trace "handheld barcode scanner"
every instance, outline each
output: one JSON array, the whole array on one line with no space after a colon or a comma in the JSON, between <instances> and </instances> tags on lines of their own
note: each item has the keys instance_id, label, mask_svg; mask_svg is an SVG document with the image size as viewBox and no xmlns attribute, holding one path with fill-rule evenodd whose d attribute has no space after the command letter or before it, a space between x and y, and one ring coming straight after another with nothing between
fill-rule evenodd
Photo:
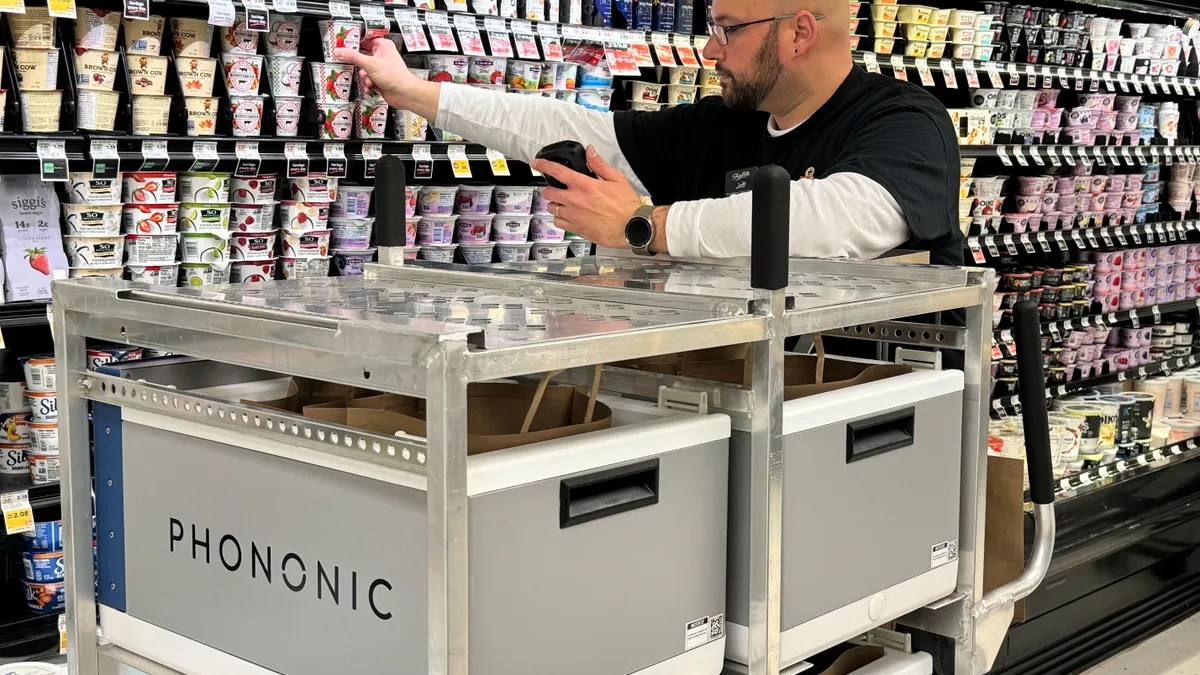
<instances>
[{"instance_id":1,"label":"handheld barcode scanner","mask_svg":"<svg viewBox=\"0 0 1200 675\"><path fill-rule=\"evenodd\" d=\"M567 140L559 142L545 147L536 155L536 159L542 159L558 163L584 175L595 178L595 176L588 167L585 147L580 142ZM545 180L553 187L560 189L567 189L566 185L548 175Z\"/></svg>"}]
</instances>

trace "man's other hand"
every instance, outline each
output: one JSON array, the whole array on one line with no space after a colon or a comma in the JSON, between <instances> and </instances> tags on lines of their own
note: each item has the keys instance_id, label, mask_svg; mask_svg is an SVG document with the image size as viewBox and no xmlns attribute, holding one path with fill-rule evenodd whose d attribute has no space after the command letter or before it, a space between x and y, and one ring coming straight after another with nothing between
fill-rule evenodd
<instances>
[{"instance_id":1,"label":"man's other hand","mask_svg":"<svg viewBox=\"0 0 1200 675\"><path fill-rule=\"evenodd\" d=\"M544 160L536 160L531 164L532 168L556 179L569 187L565 190L551 187L544 190L543 195L550 204L549 212L555 216L555 226L574 233L602 246L612 248L628 248L625 236L625 227L643 202L623 174L612 167L600 157L594 146L588 146L587 151L588 167L598 177L594 179L557 163Z\"/></svg>"}]
</instances>

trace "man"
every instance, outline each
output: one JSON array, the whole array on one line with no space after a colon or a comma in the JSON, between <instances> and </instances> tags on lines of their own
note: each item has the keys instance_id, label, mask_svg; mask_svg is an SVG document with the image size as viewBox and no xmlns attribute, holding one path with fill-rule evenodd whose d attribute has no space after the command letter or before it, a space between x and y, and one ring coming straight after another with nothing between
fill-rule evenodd
<instances>
[{"instance_id":1,"label":"man","mask_svg":"<svg viewBox=\"0 0 1200 675\"><path fill-rule=\"evenodd\" d=\"M389 39L364 44L363 53L340 49L338 57L359 66L366 83L380 92L391 106L411 110L445 129L528 162L544 146L566 139L588 144L588 162L596 180L544 160L531 166L569 186L545 191L558 225L606 247L632 247L639 253L663 252L680 257L745 257L751 252L751 194L727 195L727 176L742 169L781 164L792 176L791 256L873 258L899 246L929 250L934 264L963 264L962 239L957 227L958 145L947 112L934 97L914 86L855 68L847 42L848 10L846 0L714 0L705 57L716 61L724 95L657 112L601 113L548 98L510 95L466 86L421 81L411 74ZM643 208L640 195L650 195L655 206Z\"/></svg>"}]
</instances>

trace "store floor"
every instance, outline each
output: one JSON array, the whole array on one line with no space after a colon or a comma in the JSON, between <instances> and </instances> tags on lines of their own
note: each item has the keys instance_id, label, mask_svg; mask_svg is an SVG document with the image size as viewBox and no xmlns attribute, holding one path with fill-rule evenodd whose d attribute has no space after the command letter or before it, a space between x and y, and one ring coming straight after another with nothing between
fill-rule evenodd
<instances>
[{"instance_id":1,"label":"store floor","mask_svg":"<svg viewBox=\"0 0 1200 675\"><path fill-rule=\"evenodd\" d=\"M1111 658L1100 665L1087 671L1082 675L1121 675L1125 674L1148 675L1200 675L1200 614L1196 614L1173 627Z\"/></svg>"}]
</instances>

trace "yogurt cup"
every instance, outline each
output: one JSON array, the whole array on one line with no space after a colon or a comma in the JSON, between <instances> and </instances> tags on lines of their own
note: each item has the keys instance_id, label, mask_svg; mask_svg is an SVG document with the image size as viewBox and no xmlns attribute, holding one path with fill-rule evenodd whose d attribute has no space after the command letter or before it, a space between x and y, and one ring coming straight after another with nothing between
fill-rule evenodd
<instances>
[{"instance_id":1,"label":"yogurt cup","mask_svg":"<svg viewBox=\"0 0 1200 675\"><path fill-rule=\"evenodd\" d=\"M35 522L33 531L22 534L25 550L38 551L53 551L62 549L62 521L47 521Z\"/></svg>"},{"instance_id":2,"label":"yogurt cup","mask_svg":"<svg viewBox=\"0 0 1200 675\"><path fill-rule=\"evenodd\" d=\"M318 27L322 40L322 51L327 62L337 62L338 60L335 56L335 49L348 49L354 51L358 51L362 40L363 26L362 22L344 19L318 20Z\"/></svg>"},{"instance_id":3,"label":"yogurt cup","mask_svg":"<svg viewBox=\"0 0 1200 675\"><path fill-rule=\"evenodd\" d=\"M179 59L194 57L200 57L207 58L210 54L214 27L204 19L174 17L170 19L171 30L173 37L173 48L175 56Z\"/></svg>"},{"instance_id":4,"label":"yogurt cup","mask_svg":"<svg viewBox=\"0 0 1200 675\"><path fill-rule=\"evenodd\" d=\"M567 241L569 253L574 257L579 258L590 256L592 251L592 242L586 240L581 238L568 238Z\"/></svg>"},{"instance_id":5,"label":"yogurt cup","mask_svg":"<svg viewBox=\"0 0 1200 675\"><path fill-rule=\"evenodd\" d=\"M598 67L591 67L585 64L580 67L578 86L580 88L608 88L613 86L614 78L610 68L606 60L602 60Z\"/></svg>"},{"instance_id":6,"label":"yogurt cup","mask_svg":"<svg viewBox=\"0 0 1200 675\"><path fill-rule=\"evenodd\" d=\"M546 243L563 241L565 236L565 230L559 228L554 225L555 218L551 215L535 215L531 217L530 230L531 237L535 242Z\"/></svg>"},{"instance_id":7,"label":"yogurt cup","mask_svg":"<svg viewBox=\"0 0 1200 675\"><path fill-rule=\"evenodd\" d=\"M514 186L500 186L494 191L496 212L502 215L521 214L530 214L532 210L532 204L534 192L534 187Z\"/></svg>"},{"instance_id":8,"label":"yogurt cup","mask_svg":"<svg viewBox=\"0 0 1200 675\"><path fill-rule=\"evenodd\" d=\"M178 190L181 201L195 203L226 203L230 201L230 174L226 173L206 172L183 172L178 175Z\"/></svg>"},{"instance_id":9,"label":"yogurt cup","mask_svg":"<svg viewBox=\"0 0 1200 675\"><path fill-rule=\"evenodd\" d=\"M257 261L236 261L230 264L230 283L254 283L273 280L275 276L276 259Z\"/></svg>"},{"instance_id":10,"label":"yogurt cup","mask_svg":"<svg viewBox=\"0 0 1200 675\"><path fill-rule=\"evenodd\" d=\"M496 243L496 253L500 262L524 262L529 260L532 244L528 242L518 242L500 241Z\"/></svg>"},{"instance_id":11,"label":"yogurt cup","mask_svg":"<svg viewBox=\"0 0 1200 675\"><path fill-rule=\"evenodd\" d=\"M421 217L417 227L416 242L420 246L451 244L454 239L457 217L451 216L426 215Z\"/></svg>"},{"instance_id":12,"label":"yogurt cup","mask_svg":"<svg viewBox=\"0 0 1200 675\"><path fill-rule=\"evenodd\" d=\"M678 67L672 67L668 68L669 74L669 84L674 85L698 86L699 73L700 69L695 67L680 66Z\"/></svg>"},{"instance_id":13,"label":"yogurt cup","mask_svg":"<svg viewBox=\"0 0 1200 675\"><path fill-rule=\"evenodd\" d=\"M516 89L527 90L537 90L539 87L543 64L535 61L509 60L506 67L506 74L505 83ZM439 81L449 81L447 80L435 80Z\"/></svg>"},{"instance_id":14,"label":"yogurt cup","mask_svg":"<svg viewBox=\"0 0 1200 675\"><path fill-rule=\"evenodd\" d=\"M690 104L695 103L697 96L698 88L693 86L677 85L669 85L668 89L667 106L675 105Z\"/></svg>"},{"instance_id":15,"label":"yogurt cup","mask_svg":"<svg viewBox=\"0 0 1200 675\"><path fill-rule=\"evenodd\" d=\"M296 232L303 232L326 229L329 216L329 205L325 203L313 202L289 201L280 201L280 219L279 224L282 228Z\"/></svg>"},{"instance_id":16,"label":"yogurt cup","mask_svg":"<svg viewBox=\"0 0 1200 675\"><path fill-rule=\"evenodd\" d=\"M383 99L360 99L355 102L356 137L360 139L367 140L382 139L386 137L389 106Z\"/></svg>"},{"instance_id":17,"label":"yogurt cup","mask_svg":"<svg viewBox=\"0 0 1200 675\"><path fill-rule=\"evenodd\" d=\"M264 97L260 96L247 96L243 97L231 97L230 102L232 110L232 131L234 137L258 137L261 133L261 129L263 113Z\"/></svg>"},{"instance_id":18,"label":"yogurt cup","mask_svg":"<svg viewBox=\"0 0 1200 675\"><path fill-rule=\"evenodd\" d=\"M133 95L133 135L137 136L166 134L169 120L171 96Z\"/></svg>"},{"instance_id":19,"label":"yogurt cup","mask_svg":"<svg viewBox=\"0 0 1200 675\"><path fill-rule=\"evenodd\" d=\"M128 265L141 266L152 266L169 265L175 262L175 258L178 245L178 239L176 234L130 234L125 236L126 241L125 248Z\"/></svg>"},{"instance_id":20,"label":"yogurt cup","mask_svg":"<svg viewBox=\"0 0 1200 675\"><path fill-rule=\"evenodd\" d=\"M217 263L184 263L180 265L179 285L190 287L224 284L230 282L231 265L227 262L219 262Z\"/></svg>"},{"instance_id":21,"label":"yogurt cup","mask_svg":"<svg viewBox=\"0 0 1200 675\"><path fill-rule=\"evenodd\" d=\"M69 261L71 266L82 267L114 267L119 266L123 263L124 239L121 235L92 237L70 236L64 237Z\"/></svg>"},{"instance_id":22,"label":"yogurt cup","mask_svg":"<svg viewBox=\"0 0 1200 675\"><path fill-rule=\"evenodd\" d=\"M213 97L189 97L185 99L187 118L187 135L192 136L209 136L215 134L215 124L220 106L220 99Z\"/></svg>"},{"instance_id":23,"label":"yogurt cup","mask_svg":"<svg viewBox=\"0 0 1200 675\"><path fill-rule=\"evenodd\" d=\"M124 268L120 267L68 267L68 278L74 279L83 278L94 278L121 279Z\"/></svg>"},{"instance_id":24,"label":"yogurt cup","mask_svg":"<svg viewBox=\"0 0 1200 675\"><path fill-rule=\"evenodd\" d=\"M533 197L531 204L531 210L532 214L549 214L549 201L543 196L543 192L548 186L535 186Z\"/></svg>"},{"instance_id":25,"label":"yogurt cup","mask_svg":"<svg viewBox=\"0 0 1200 675\"><path fill-rule=\"evenodd\" d=\"M423 216L428 215L449 215L453 213L455 208L458 190L456 186L423 186L419 188L417 200L417 213Z\"/></svg>"},{"instance_id":26,"label":"yogurt cup","mask_svg":"<svg viewBox=\"0 0 1200 675\"><path fill-rule=\"evenodd\" d=\"M26 387L24 381L19 379L15 379L8 381L0 381L0 411L7 412L28 412L29 409L26 398ZM17 375L15 377L19 378L21 376Z\"/></svg>"},{"instance_id":27,"label":"yogurt cup","mask_svg":"<svg viewBox=\"0 0 1200 675\"><path fill-rule=\"evenodd\" d=\"M16 48L12 50L17 70L17 88L22 91L51 91L56 89L57 84L59 53L58 49L53 48L49 49Z\"/></svg>"},{"instance_id":28,"label":"yogurt cup","mask_svg":"<svg viewBox=\"0 0 1200 675\"><path fill-rule=\"evenodd\" d=\"M655 83L651 83L638 81L634 81L629 84L631 84L632 94L629 101L658 103L663 90L663 85Z\"/></svg>"},{"instance_id":29,"label":"yogurt cup","mask_svg":"<svg viewBox=\"0 0 1200 675\"><path fill-rule=\"evenodd\" d=\"M288 178L288 187L287 191L291 198L298 201L329 203L335 201L337 197L338 187L338 179L329 177L324 173L313 173L300 177Z\"/></svg>"},{"instance_id":30,"label":"yogurt cup","mask_svg":"<svg viewBox=\"0 0 1200 675\"><path fill-rule=\"evenodd\" d=\"M169 61L168 57L151 55L143 55L131 54L127 56L128 72L132 94L164 95Z\"/></svg>"},{"instance_id":31,"label":"yogurt cup","mask_svg":"<svg viewBox=\"0 0 1200 675\"><path fill-rule=\"evenodd\" d=\"M65 229L67 235L88 237L99 236L112 236L120 234L121 230L122 208L121 204L101 206L97 205L71 204L63 203L62 207Z\"/></svg>"},{"instance_id":32,"label":"yogurt cup","mask_svg":"<svg viewBox=\"0 0 1200 675\"><path fill-rule=\"evenodd\" d=\"M217 59L198 57L189 57L185 58L176 58L175 65L184 97L211 97L215 80L218 61Z\"/></svg>"},{"instance_id":33,"label":"yogurt cup","mask_svg":"<svg viewBox=\"0 0 1200 675\"><path fill-rule=\"evenodd\" d=\"M125 268L129 280L137 282L166 286L177 286L179 279L179 264L149 266L140 266L130 265Z\"/></svg>"},{"instance_id":34,"label":"yogurt cup","mask_svg":"<svg viewBox=\"0 0 1200 675\"><path fill-rule=\"evenodd\" d=\"M122 216L122 234L174 234L177 230L178 204L129 204L124 209Z\"/></svg>"},{"instance_id":35,"label":"yogurt cup","mask_svg":"<svg viewBox=\"0 0 1200 675\"><path fill-rule=\"evenodd\" d=\"M612 89L581 89L577 91L576 100L577 104L589 109L608 113L611 109ZM694 101L696 88L691 86L692 94L692 100ZM680 87L683 89L689 89L686 87ZM669 92L672 87L668 87Z\"/></svg>"},{"instance_id":36,"label":"yogurt cup","mask_svg":"<svg viewBox=\"0 0 1200 675\"><path fill-rule=\"evenodd\" d=\"M468 62L468 68L467 83L474 84L504 85L507 63L507 59L503 58L487 56L470 56Z\"/></svg>"},{"instance_id":37,"label":"yogurt cup","mask_svg":"<svg viewBox=\"0 0 1200 675\"><path fill-rule=\"evenodd\" d=\"M112 363L140 360L143 354L143 348L128 345L112 343L94 345L87 348L87 361L89 369L97 369L105 365Z\"/></svg>"},{"instance_id":38,"label":"yogurt cup","mask_svg":"<svg viewBox=\"0 0 1200 675\"><path fill-rule=\"evenodd\" d=\"M76 82L77 88L107 91L113 91L119 60L119 52L75 47L74 52Z\"/></svg>"},{"instance_id":39,"label":"yogurt cup","mask_svg":"<svg viewBox=\"0 0 1200 675\"><path fill-rule=\"evenodd\" d=\"M12 46L18 48L33 48L46 49L55 47L55 18L49 15L48 7L42 6L28 6L23 14L13 13L5 13L12 39Z\"/></svg>"},{"instance_id":40,"label":"yogurt cup","mask_svg":"<svg viewBox=\"0 0 1200 675\"><path fill-rule=\"evenodd\" d=\"M232 25L220 28L219 48L222 53L256 54L258 52L259 32L250 30L247 25L246 11L239 11L236 15Z\"/></svg>"},{"instance_id":41,"label":"yogurt cup","mask_svg":"<svg viewBox=\"0 0 1200 675\"><path fill-rule=\"evenodd\" d=\"M79 89L77 93L77 127L81 129L101 131L110 131L114 129L117 110L120 98L120 92Z\"/></svg>"},{"instance_id":42,"label":"yogurt cup","mask_svg":"<svg viewBox=\"0 0 1200 675\"><path fill-rule=\"evenodd\" d=\"M365 218L369 216L370 212L371 197L374 190L374 186L339 184L336 200L332 204L330 208L330 216L340 218Z\"/></svg>"},{"instance_id":43,"label":"yogurt cup","mask_svg":"<svg viewBox=\"0 0 1200 675\"><path fill-rule=\"evenodd\" d=\"M411 218L417 215L417 210L419 191L417 187L410 185L406 185L405 190L406 201L405 203L406 217Z\"/></svg>"},{"instance_id":44,"label":"yogurt cup","mask_svg":"<svg viewBox=\"0 0 1200 675\"><path fill-rule=\"evenodd\" d=\"M226 231L216 232L180 232L180 260L184 263L211 263L226 264L229 259L229 241L230 233Z\"/></svg>"},{"instance_id":45,"label":"yogurt cup","mask_svg":"<svg viewBox=\"0 0 1200 675\"><path fill-rule=\"evenodd\" d=\"M265 232L275 230L275 215L276 202L255 204L234 204L231 208L231 230L238 232Z\"/></svg>"},{"instance_id":46,"label":"yogurt cup","mask_svg":"<svg viewBox=\"0 0 1200 675\"><path fill-rule=\"evenodd\" d=\"M267 56L266 62L271 94L275 97L300 97L300 85L303 72L304 58L292 55Z\"/></svg>"},{"instance_id":47,"label":"yogurt cup","mask_svg":"<svg viewBox=\"0 0 1200 675\"><path fill-rule=\"evenodd\" d=\"M31 410L29 419L36 423L57 423L57 395L53 392L36 392L30 391L28 394Z\"/></svg>"},{"instance_id":48,"label":"yogurt cup","mask_svg":"<svg viewBox=\"0 0 1200 675\"><path fill-rule=\"evenodd\" d=\"M293 56L297 54L301 36L302 16L273 13L270 16L270 23L266 43L266 50L268 55L280 55Z\"/></svg>"},{"instance_id":49,"label":"yogurt cup","mask_svg":"<svg viewBox=\"0 0 1200 675\"><path fill-rule=\"evenodd\" d=\"M275 97L275 120L276 126L275 133L276 137L293 137L297 136L303 102L303 98L297 97Z\"/></svg>"},{"instance_id":50,"label":"yogurt cup","mask_svg":"<svg viewBox=\"0 0 1200 675\"><path fill-rule=\"evenodd\" d=\"M491 214L463 214L458 216L455 228L455 241L462 244L476 244L490 241L492 223L495 217Z\"/></svg>"},{"instance_id":51,"label":"yogurt cup","mask_svg":"<svg viewBox=\"0 0 1200 675\"><path fill-rule=\"evenodd\" d=\"M68 197L72 203L79 204L102 205L117 205L121 204L122 179L120 174L112 178L98 178L89 172L69 173Z\"/></svg>"},{"instance_id":52,"label":"yogurt cup","mask_svg":"<svg viewBox=\"0 0 1200 675\"><path fill-rule=\"evenodd\" d=\"M351 250L364 250L369 248L375 222L373 218L354 219L340 218L330 218L329 223L331 234L330 244L334 249Z\"/></svg>"},{"instance_id":53,"label":"yogurt cup","mask_svg":"<svg viewBox=\"0 0 1200 675\"><path fill-rule=\"evenodd\" d=\"M440 263L453 263L455 252L459 245L456 244L431 244L427 245L421 245L418 252L418 257L423 260Z\"/></svg>"},{"instance_id":54,"label":"yogurt cup","mask_svg":"<svg viewBox=\"0 0 1200 675\"><path fill-rule=\"evenodd\" d=\"M654 103L639 101L633 101L631 104L631 109L637 111L641 111L656 112L661 110L663 106L659 103Z\"/></svg>"},{"instance_id":55,"label":"yogurt cup","mask_svg":"<svg viewBox=\"0 0 1200 675\"><path fill-rule=\"evenodd\" d=\"M319 104L319 110L324 120L320 126L319 135L320 139L346 140L350 138L354 125L354 103L325 102Z\"/></svg>"},{"instance_id":56,"label":"yogurt cup","mask_svg":"<svg viewBox=\"0 0 1200 675\"><path fill-rule=\"evenodd\" d=\"M274 259L275 246L278 235L278 230L266 232L237 232L231 237L232 253L230 258L234 261L265 261Z\"/></svg>"},{"instance_id":57,"label":"yogurt cup","mask_svg":"<svg viewBox=\"0 0 1200 675\"><path fill-rule=\"evenodd\" d=\"M40 454L51 455L58 454L60 450L58 440L58 428L56 423L39 423L29 422L28 426L30 434L31 443L31 447L37 450Z\"/></svg>"},{"instance_id":58,"label":"yogurt cup","mask_svg":"<svg viewBox=\"0 0 1200 675\"><path fill-rule=\"evenodd\" d=\"M226 86L231 97L256 95L259 90L263 61L262 55L222 53L221 60Z\"/></svg>"},{"instance_id":59,"label":"yogurt cup","mask_svg":"<svg viewBox=\"0 0 1200 675\"><path fill-rule=\"evenodd\" d=\"M119 11L81 7L77 7L74 28L76 47L112 51L116 49L118 33L122 15Z\"/></svg>"},{"instance_id":60,"label":"yogurt cup","mask_svg":"<svg viewBox=\"0 0 1200 675\"><path fill-rule=\"evenodd\" d=\"M22 580L22 584L24 588L27 607L31 613L39 615L53 614L63 611L65 607L65 582L49 582L41 583Z\"/></svg>"},{"instance_id":61,"label":"yogurt cup","mask_svg":"<svg viewBox=\"0 0 1200 675\"><path fill-rule=\"evenodd\" d=\"M20 95L22 106L22 112L25 131L33 133L56 132L60 131L60 119L62 100L62 91L21 91Z\"/></svg>"},{"instance_id":62,"label":"yogurt cup","mask_svg":"<svg viewBox=\"0 0 1200 675\"><path fill-rule=\"evenodd\" d=\"M370 247L361 250L347 249L334 249L332 257L333 268L338 276L363 276L365 265L373 261L375 256L375 249Z\"/></svg>"},{"instance_id":63,"label":"yogurt cup","mask_svg":"<svg viewBox=\"0 0 1200 675\"><path fill-rule=\"evenodd\" d=\"M393 115L393 123L395 134L399 140L424 140L428 130L428 121L423 117L407 110L395 109Z\"/></svg>"},{"instance_id":64,"label":"yogurt cup","mask_svg":"<svg viewBox=\"0 0 1200 675\"><path fill-rule=\"evenodd\" d=\"M329 242L332 230L315 230L301 233L288 230L281 230L281 252L283 257L290 258L329 258Z\"/></svg>"},{"instance_id":65,"label":"yogurt cup","mask_svg":"<svg viewBox=\"0 0 1200 675\"><path fill-rule=\"evenodd\" d=\"M354 66L350 64L322 62L312 62L310 68L318 103L351 103L354 81Z\"/></svg>"},{"instance_id":66,"label":"yogurt cup","mask_svg":"<svg viewBox=\"0 0 1200 675\"><path fill-rule=\"evenodd\" d=\"M231 205L227 203L193 203L185 202L180 204L178 219L178 228L181 233L227 233L230 227L229 222Z\"/></svg>"},{"instance_id":67,"label":"yogurt cup","mask_svg":"<svg viewBox=\"0 0 1200 675\"><path fill-rule=\"evenodd\" d=\"M301 258L282 257L278 261L278 267L283 278L288 279L319 278L329 276L329 272L331 257Z\"/></svg>"},{"instance_id":68,"label":"yogurt cup","mask_svg":"<svg viewBox=\"0 0 1200 675\"><path fill-rule=\"evenodd\" d=\"M523 242L529 240L529 232L531 225L531 216L525 215L499 214L493 219L492 230L492 240L498 242Z\"/></svg>"},{"instance_id":69,"label":"yogurt cup","mask_svg":"<svg viewBox=\"0 0 1200 675\"><path fill-rule=\"evenodd\" d=\"M59 455L47 455L36 453L27 453L27 459L32 483L36 485L53 484L60 480ZM48 556L61 555L62 552L38 554Z\"/></svg>"},{"instance_id":70,"label":"yogurt cup","mask_svg":"<svg viewBox=\"0 0 1200 675\"><path fill-rule=\"evenodd\" d=\"M24 476L28 474L28 466L26 458L26 451L29 446L24 444L0 443L0 477L11 476Z\"/></svg>"},{"instance_id":71,"label":"yogurt cup","mask_svg":"<svg viewBox=\"0 0 1200 675\"><path fill-rule=\"evenodd\" d=\"M460 185L458 189L456 201L456 213L461 214L486 214L490 212L495 186L487 185Z\"/></svg>"},{"instance_id":72,"label":"yogurt cup","mask_svg":"<svg viewBox=\"0 0 1200 675\"><path fill-rule=\"evenodd\" d=\"M232 176L231 200L236 204L275 204L274 198L279 174L271 173L247 177Z\"/></svg>"},{"instance_id":73,"label":"yogurt cup","mask_svg":"<svg viewBox=\"0 0 1200 675\"><path fill-rule=\"evenodd\" d=\"M15 411L0 413L0 442L8 444L17 444L28 445L32 442L28 424L31 414L28 410Z\"/></svg>"},{"instance_id":74,"label":"yogurt cup","mask_svg":"<svg viewBox=\"0 0 1200 675\"><path fill-rule=\"evenodd\" d=\"M164 33L165 20L162 16L150 15L147 20L131 19L124 19L123 23L126 51L127 55L144 55L157 56L161 54L163 31Z\"/></svg>"},{"instance_id":75,"label":"yogurt cup","mask_svg":"<svg viewBox=\"0 0 1200 675\"><path fill-rule=\"evenodd\" d=\"M567 242L533 242L530 255L532 260L558 260L566 258L568 247Z\"/></svg>"},{"instance_id":76,"label":"yogurt cup","mask_svg":"<svg viewBox=\"0 0 1200 675\"><path fill-rule=\"evenodd\" d=\"M426 57L429 71L428 79L432 82L465 84L468 82L469 64L468 57L461 55L431 54ZM536 89L536 76L532 88ZM514 62L509 61L509 66Z\"/></svg>"},{"instance_id":77,"label":"yogurt cup","mask_svg":"<svg viewBox=\"0 0 1200 675\"><path fill-rule=\"evenodd\" d=\"M469 265L488 265L492 263L496 244L491 242L469 243L464 242L459 245L459 250L465 263Z\"/></svg>"},{"instance_id":78,"label":"yogurt cup","mask_svg":"<svg viewBox=\"0 0 1200 675\"><path fill-rule=\"evenodd\" d=\"M405 229L406 235L406 248L413 249L416 245L416 234L421 216L410 216L406 218L406 225ZM415 249L413 255L415 260Z\"/></svg>"},{"instance_id":79,"label":"yogurt cup","mask_svg":"<svg viewBox=\"0 0 1200 675\"><path fill-rule=\"evenodd\" d=\"M22 365L27 391L48 392L56 392L56 371L55 358L53 354L33 355L23 360Z\"/></svg>"},{"instance_id":80,"label":"yogurt cup","mask_svg":"<svg viewBox=\"0 0 1200 675\"><path fill-rule=\"evenodd\" d=\"M177 175L173 172L132 172L124 174L124 202L129 203L157 203L164 204L176 202L177 182Z\"/></svg>"}]
</instances>

